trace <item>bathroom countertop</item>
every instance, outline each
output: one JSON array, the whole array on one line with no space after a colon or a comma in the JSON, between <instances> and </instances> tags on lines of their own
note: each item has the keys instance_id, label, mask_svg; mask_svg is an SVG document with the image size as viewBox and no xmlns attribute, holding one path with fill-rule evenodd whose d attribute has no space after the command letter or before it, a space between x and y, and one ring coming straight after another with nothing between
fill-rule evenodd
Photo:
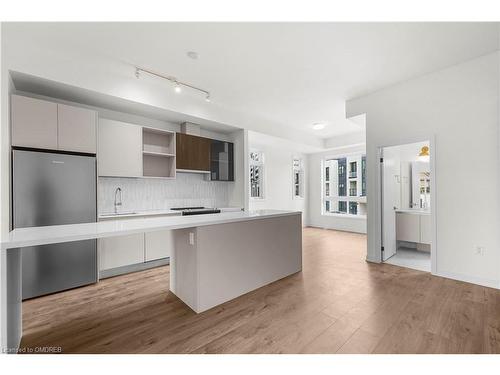
<instances>
[{"instance_id":1,"label":"bathroom countertop","mask_svg":"<svg viewBox=\"0 0 500 375\"><path fill-rule=\"evenodd\" d=\"M396 209L395 212L398 213L419 214L422 215L430 215L430 210L412 209Z\"/></svg>"}]
</instances>

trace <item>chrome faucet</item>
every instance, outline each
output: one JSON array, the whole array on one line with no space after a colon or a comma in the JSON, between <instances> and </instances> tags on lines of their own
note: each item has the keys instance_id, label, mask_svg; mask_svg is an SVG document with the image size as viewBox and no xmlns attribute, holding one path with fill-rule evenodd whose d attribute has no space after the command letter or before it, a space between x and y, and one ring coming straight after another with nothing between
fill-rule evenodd
<instances>
[{"instance_id":1,"label":"chrome faucet","mask_svg":"<svg viewBox=\"0 0 500 375\"><path fill-rule=\"evenodd\" d=\"M116 188L115 193L114 208L116 214L118 211L118 206L122 206L122 191L120 187L118 187L119 188ZM119 200L118 197L118 193L119 195Z\"/></svg>"}]
</instances>

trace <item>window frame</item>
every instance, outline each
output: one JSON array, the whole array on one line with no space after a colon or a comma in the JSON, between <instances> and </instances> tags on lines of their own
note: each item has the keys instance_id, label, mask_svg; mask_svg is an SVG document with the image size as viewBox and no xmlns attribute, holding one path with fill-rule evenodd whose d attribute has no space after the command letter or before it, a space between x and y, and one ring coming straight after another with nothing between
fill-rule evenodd
<instances>
[{"instance_id":1,"label":"window frame","mask_svg":"<svg viewBox=\"0 0 500 375\"><path fill-rule=\"evenodd\" d=\"M305 184L304 180L305 176L303 158L299 157L292 157L292 198L298 200L305 200ZM299 175L299 180L298 185L295 181L295 176L297 172ZM299 189L299 195L296 195L296 188L297 184ZM298 167L295 166L295 161L298 161L299 163Z\"/></svg>"}]
</instances>

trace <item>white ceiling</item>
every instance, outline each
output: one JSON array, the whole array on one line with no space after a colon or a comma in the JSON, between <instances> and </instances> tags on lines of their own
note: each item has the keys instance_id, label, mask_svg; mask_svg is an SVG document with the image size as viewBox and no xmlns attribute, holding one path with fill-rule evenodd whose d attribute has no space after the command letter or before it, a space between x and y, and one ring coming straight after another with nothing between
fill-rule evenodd
<instances>
[{"instance_id":1,"label":"white ceiling","mask_svg":"<svg viewBox=\"0 0 500 375\"><path fill-rule=\"evenodd\" d=\"M178 78L210 91L214 103L237 111L243 116L253 114L270 121L305 130L322 138L363 130L363 124L345 120L345 100L372 92L381 88L491 52L498 49L498 28L496 23L173 23L21 23L8 25L16 32L17 42L40 47L75 55L95 56L96 60L108 59L146 67ZM311 124L326 121L327 127L320 131L311 130ZM197 51L199 60L192 60L185 55L189 51Z\"/></svg>"}]
</instances>

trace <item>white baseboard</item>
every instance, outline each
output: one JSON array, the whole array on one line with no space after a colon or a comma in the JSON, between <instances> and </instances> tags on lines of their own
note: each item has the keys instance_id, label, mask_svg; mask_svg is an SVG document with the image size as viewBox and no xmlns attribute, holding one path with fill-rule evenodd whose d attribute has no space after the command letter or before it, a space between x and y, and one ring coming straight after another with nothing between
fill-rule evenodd
<instances>
[{"instance_id":1,"label":"white baseboard","mask_svg":"<svg viewBox=\"0 0 500 375\"><path fill-rule=\"evenodd\" d=\"M500 289L500 284L499 280L489 279L483 278L467 275L451 272L443 271L445 272L438 272L433 275L460 281L488 287L498 289Z\"/></svg>"},{"instance_id":2,"label":"white baseboard","mask_svg":"<svg viewBox=\"0 0 500 375\"><path fill-rule=\"evenodd\" d=\"M381 263L383 262L379 259L373 258L368 256L364 259L368 262L373 263Z\"/></svg>"},{"instance_id":3,"label":"white baseboard","mask_svg":"<svg viewBox=\"0 0 500 375\"><path fill-rule=\"evenodd\" d=\"M353 233L366 234L366 232L364 231L360 231L349 229L344 228L340 228L333 226L327 226L319 224L311 223L305 226L322 229L335 230L345 232Z\"/></svg>"}]
</instances>

